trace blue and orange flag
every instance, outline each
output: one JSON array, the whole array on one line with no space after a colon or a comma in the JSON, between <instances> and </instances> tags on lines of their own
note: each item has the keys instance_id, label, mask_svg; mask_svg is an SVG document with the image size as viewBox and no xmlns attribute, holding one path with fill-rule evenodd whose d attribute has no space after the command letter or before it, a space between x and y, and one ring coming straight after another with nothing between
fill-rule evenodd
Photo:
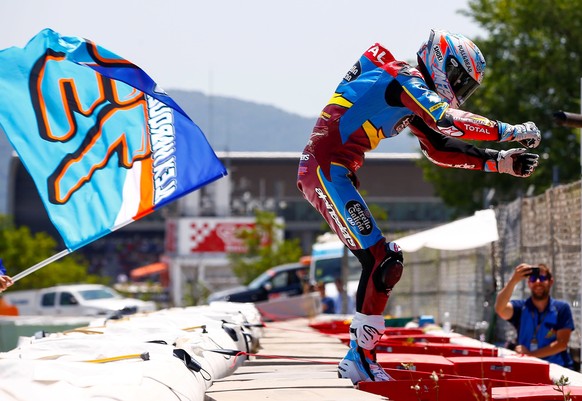
<instances>
[{"instance_id":1,"label":"blue and orange flag","mask_svg":"<svg viewBox=\"0 0 582 401\"><path fill-rule=\"evenodd\" d=\"M91 41L77 37L66 37L46 28L38 34L23 48L13 47L0 51L0 124L33 179L50 218L71 252L227 174L225 167L219 160L200 129L172 99L139 67Z\"/></svg>"}]
</instances>

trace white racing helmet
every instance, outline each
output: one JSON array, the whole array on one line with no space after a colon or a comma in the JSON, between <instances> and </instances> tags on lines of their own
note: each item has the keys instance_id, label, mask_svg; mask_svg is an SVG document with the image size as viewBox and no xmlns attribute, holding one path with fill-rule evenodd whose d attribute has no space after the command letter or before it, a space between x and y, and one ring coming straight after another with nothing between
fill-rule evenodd
<instances>
[{"instance_id":1,"label":"white racing helmet","mask_svg":"<svg viewBox=\"0 0 582 401\"><path fill-rule=\"evenodd\" d=\"M419 62L423 64L435 86L436 92L454 108L460 107L466 100L478 87L482 81L486 65L484 57L478 48L473 42L462 35L433 29L427 42L423 43L417 54Z\"/></svg>"}]
</instances>

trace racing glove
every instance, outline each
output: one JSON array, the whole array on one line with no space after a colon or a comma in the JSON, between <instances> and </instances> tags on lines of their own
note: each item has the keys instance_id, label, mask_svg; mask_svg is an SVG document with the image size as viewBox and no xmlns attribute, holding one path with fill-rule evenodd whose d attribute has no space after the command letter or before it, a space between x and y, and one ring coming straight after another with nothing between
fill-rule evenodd
<instances>
[{"instance_id":1,"label":"racing glove","mask_svg":"<svg viewBox=\"0 0 582 401\"><path fill-rule=\"evenodd\" d=\"M493 160L488 161L485 166L485 171L495 171L512 175L518 177L529 177L533 172L537 166L539 157L537 154L525 153L527 149L521 148L514 149L504 150L498 152L490 149L485 150L493 157Z\"/></svg>"},{"instance_id":2,"label":"racing glove","mask_svg":"<svg viewBox=\"0 0 582 401\"><path fill-rule=\"evenodd\" d=\"M541 140L541 134L534 122L526 122L522 124L512 125L498 121L500 136L499 142L516 141L528 148L536 148L539 144Z\"/></svg>"}]
</instances>

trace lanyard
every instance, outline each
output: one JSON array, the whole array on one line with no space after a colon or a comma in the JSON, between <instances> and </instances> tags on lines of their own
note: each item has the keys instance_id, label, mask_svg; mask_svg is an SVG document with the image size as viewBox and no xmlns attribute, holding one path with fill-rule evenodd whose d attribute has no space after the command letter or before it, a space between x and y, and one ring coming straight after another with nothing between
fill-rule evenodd
<instances>
[{"instance_id":1,"label":"lanyard","mask_svg":"<svg viewBox=\"0 0 582 401\"><path fill-rule=\"evenodd\" d=\"M536 309L535 314L534 311L530 311L531 317L532 315L532 319L536 324L536 314L538 314L539 318L537 324L537 325L533 334L533 338L532 338L531 342L537 344L537 334L544 320L546 314L548 310L549 304L548 306L540 316Z\"/></svg>"}]
</instances>

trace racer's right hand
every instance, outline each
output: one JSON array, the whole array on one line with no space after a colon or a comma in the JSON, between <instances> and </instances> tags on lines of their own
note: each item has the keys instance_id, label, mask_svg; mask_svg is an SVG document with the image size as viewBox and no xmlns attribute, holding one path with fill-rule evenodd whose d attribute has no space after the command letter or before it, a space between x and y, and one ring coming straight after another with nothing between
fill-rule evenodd
<instances>
[{"instance_id":1,"label":"racer's right hand","mask_svg":"<svg viewBox=\"0 0 582 401\"><path fill-rule=\"evenodd\" d=\"M538 164L539 155L530 153L525 153L527 149L521 148L512 149L499 151L497 158L497 169L499 173L506 173L518 177L529 177L534 171Z\"/></svg>"}]
</instances>

